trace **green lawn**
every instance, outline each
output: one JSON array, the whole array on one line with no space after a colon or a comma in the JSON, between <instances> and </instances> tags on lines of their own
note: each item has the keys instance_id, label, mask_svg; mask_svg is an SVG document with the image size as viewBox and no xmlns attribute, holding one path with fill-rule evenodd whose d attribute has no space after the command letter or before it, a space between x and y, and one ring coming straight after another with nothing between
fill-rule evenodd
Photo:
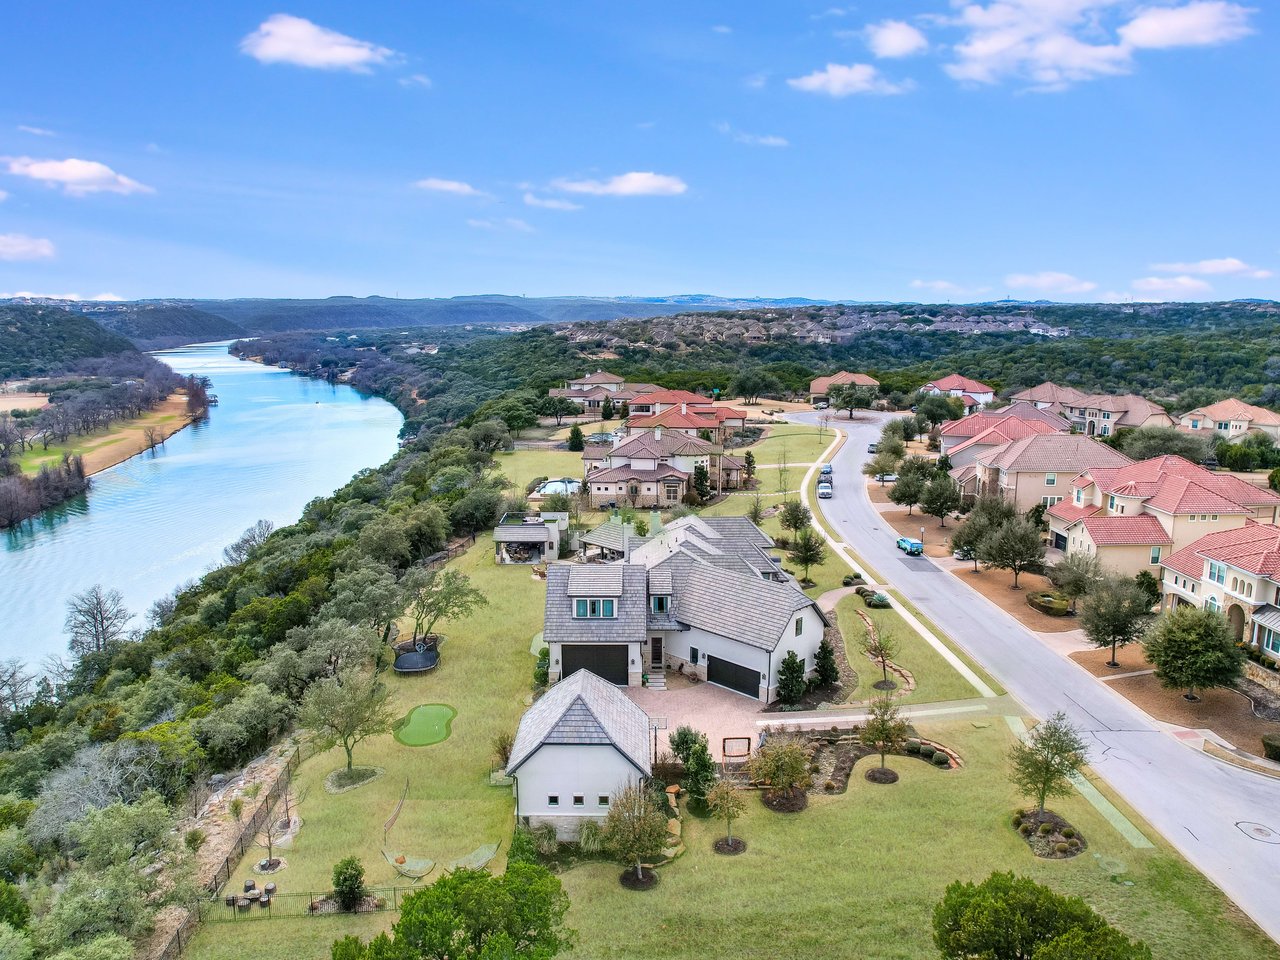
<instances>
[{"instance_id":1,"label":"green lawn","mask_svg":"<svg viewBox=\"0 0 1280 960\"><path fill-rule=\"evenodd\" d=\"M1091 847L1071 861L1038 861L1009 825L1009 815L1021 802L1007 782L1005 756L1013 735L998 721L981 728L955 721L925 725L921 731L961 751L966 768L944 773L903 757L890 760L903 779L891 787L871 785L860 777L869 759L858 764L846 795L814 798L810 809L798 815L773 814L749 796L748 813L734 828L750 845L741 857L719 857L709 847L722 830L717 823L684 817L686 854L662 870L659 887L638 895L618 885L619 867L602 862L578 866L561 876L572 903L568 919L582 937L574 958L682 958L799 957L934 960L938 955L931 939L931 911L947 884L956 879L981 879L994 870L1012 870L1084 899L1128 933L1146 939L1158 960L1201 960L1206 957L1278 957L1280 950L1252 925L1237 919L1223 896L1167 848L1135 851L1082 798L1074 797L1055 806L1082 830Z\"/></svg>"},{"instance_id":2,"label":"green lawn","mask_svg":"<svg viewBox=\"0 0 1280 960\"><path fill-rule=\"evenodd\" d=\"M294 781L305 796L299 811L305 823L293 847L284 853L289 867L275 878L282 893L327 890L334 862L352 853L362 859L370 886L408 885L382 857L383 822L391 815L408 779L408 799L388 839L387 848L437 860L442 865L487 843L503 840L502 864L512 826L513 802L510 788L489 786L493 738L499 731L513 731L527 702L534 660L529 651L531 637L540 629L546 586L533 579L527 566L495 566L491 539L485 535L455 564L488 596L490 605L461 623L441 625L449 640L441 646L441 664L434 672L418 677L389 676L396 714L402 716L421 703L448 703L457 709L448 740L425 747L405 747L388 734L358 746L356 764L385 767L387 774L367 786L338 795L327 794L321 781L344 761L340 747L304 762ZM319 954L299 952L283 935L288 926L311 927L312 920L273 921L269 924L203 924L190 952L193 957L215 958L241 956L298 960ZM227 889L239 889L260 852L247 857ZM377 928L377 918L361 918L352 928L364 933ZM325 945L347 928L319 921L336 932L319 938Z\"/></svg>"},{"instance_id":3,"label":"green lawn","mask_svg":"<svg viewBox=\"0 0 1280 960\"><path fill-rule=\"evenodd\" d=\"M166 427L181 419L183 414L151 411L136 419L120 421L108 427L70 438L65 443L52 443L46 451L40 444L24 452L16 461L21 471L30 474L36 474L42 466L53 466L60 462L64 455L83 456L105 445L117 441L123 432L139 432L147 426Z\"/></svg>"},{"instance_id":4,"label":"green lawn","mask_svg":"<svg viewBox=\"0 0 1280 960\"><path fill-rule=\"evenodd\" d=\"M772 424L765 439L750 446L729 451L734 456L742 457L748 449L752 452L758 464L771 464L785 462L795 464L816 462L834 438L834 431L828 430L824 431L817 427L798 424ZM795 477L797 481L803 477L804 469Z\"/></svg>"},{"instance_id":5,"label":"green lawn","mask_svg":"<svg viewBox=\"0 0 1280 960\"><path fill-rule=\"evenodd\" d=\"M558 450L525 449L509 452L501 452L496 455L497 466L512 481L513 491L523 493L527 484L537 477L582 479L584 471L580 453Z\"/></svg>"}]
</instances>

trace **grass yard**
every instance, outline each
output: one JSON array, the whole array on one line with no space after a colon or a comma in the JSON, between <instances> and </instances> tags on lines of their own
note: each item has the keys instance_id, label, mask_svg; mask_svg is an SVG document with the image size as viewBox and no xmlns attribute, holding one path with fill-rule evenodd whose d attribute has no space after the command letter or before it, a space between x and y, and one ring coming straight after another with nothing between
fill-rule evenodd
<instances>
[{"instance_id":1,"label":"grass yard","mask_svg":"<svg viewBox=\"0 0 1280 960\"><path fill-rule=\"evenodd\" d=\"M580 453L556 450L536 449L523 449L510 452L500 452L496 454L497 467L513 482L512 492L523 493L526 487L533 479L544 476L553 479L565 477L581 481L583 474L583 464Z\"/></svg>"},{"instance_id":2,"label":"grass yard","mask_svg":"<svg viewBox=\"0 0 1280 960\"><path fill-rule=\"evenodd\" d=\"M956 879L981 880L994 870L1013 870L1068 894L1078 894L1126 932L1147 940L1158 960L1200 960L1205 957L1278 957L1277 947L1249 922L1238 918L1227 899L1167 848L1134 851L1083 798L1074 797L1054 807L1081 829L1091 846L1072 861L1038 861L1008 823L1021 801L1007 781L1005 755L1013 736L1000 721L980 727L956 721L924 725L921 732L959 750L968 766L946 774L904 757L890 761L903 779L891 788L869 784L860 776L869 759L859 762L846 795L812 798L810 809L796 816L771 813L752 795L734 832L749 842L745 855L721 858L709 850L723 825L685 816L685 855L662 870L659 886L640 895L620 888L617 865L596 862L574 868L561 877L572 903L568 920L580 932L580 944L570 957L595 959L644 957L653 960L768 957L876 958L880 960L935 960L930 916L946 885Z\"/></svg>"},{"instance_id":3,"label":"grass yard","mask_svg":"<svg viewBox=\"0 0 1280 960\"><path fill-rule=\"evenodd\" d=\"M834 431L806 425L785 423L772 425L766 437L753 445L728 451L734 456L742 457L748 449L752 452L758 464L773 464L785 461L794 464L816 462L835 437ZM795 477L797 481L803 477L804 469Z\"/></svg>"},{"instance_id":4,"label":"grass yard","mask_svg":"<svg viewBox=\"0 0 1280 960\"><path fill-rule=\"evenodd\" d=\"M188 423L184 396L174 395L161 402L159 406L135 419L116 422L109 427L69 439L64 443L54 443L46 450L39 445L23 454L16 461L22 473L36 474L42 466L58 464L64 455L83 457L86 471L91 474L123 461L147 449L143 433L147 427L155 428L159 435L167 439Z\"/></svg>"},{"instance_id":5,"label":"grass yard","mask_svg":"<svg viewBox=\"0 0 1280 960\"><path fill-rule=\"evenodd\" d=\"M408 778L409 794L386 848L436 860L441 866L488 843L504 842L495 867L501 869L512 826L513 801L510 788L489 786L493 738L499 731L513 731L526 704L534 661L529 652L531 636L541 628L545 586L531 577L528 567L494 565L491 538L482 535L475 546L454 563L488 596L490 605L463 622L441 625L449 639L442 645L440 667L425 676L388 676L396 715L402 716L424 703L448 703L457 709L448 739L427 747L404 746L388 735L360 744L354 753L357 765L384 767L387 773L369 785L336 796L325 793L322 780L344 762L340 747L305 761L294 782L305 798L298 808L304 824L293 846L283 852L288 868L274 877L282 893L329 890L333 863L352 853L363 861L369 886L410 885L382 858L383 824L393 811ZM204 924L192 944L190 956L211 960L252 955L262 960L298 960L326 955L331 940L350 931L367 935L387 925L395 918L385 913L334 923L328 918ZM250 853L226 889L240 889L258 855ZM295 927L299 937L317 948L303 950L293 938Z\"/></svg>"}]
</instances>

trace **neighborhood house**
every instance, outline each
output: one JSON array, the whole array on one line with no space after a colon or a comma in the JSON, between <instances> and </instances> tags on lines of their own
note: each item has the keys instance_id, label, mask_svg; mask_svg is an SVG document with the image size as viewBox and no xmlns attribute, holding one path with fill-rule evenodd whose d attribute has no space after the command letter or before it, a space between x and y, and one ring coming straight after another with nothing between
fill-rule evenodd
<instances>
[{"instance_id":1,"label":"neighborhood house","mask_svg":"<svg viewBox=\"0 0 1280 960\"><path fill-rule=\"evenodd\" d=\"M925 384L920 388L923 393L936 396L947 396L960 398L966 414L973 412L992 402L995 396L994 388L973 379L956 374L951 374Z\"/></svg>"},{"instance_id":2,"label":"neighborhood house","mask_svg":"<svg viewBox=\"0 0 1280 960\"><path fill-rule=\"evenodd\" d=\"M1133 462L1129 457L1104 444L1085 436L1050 432L1030 435L982 450L970 464L952 469L951 473L966 496L1001 496L1023 513L1039 505L1050 508L1072 494L1070 479L1095 468L1122 467Z\"/></svg>"},{"instance_id":3,"label":"neighborhood house","mask_svg":"<svg viewBox=\"0 0 1280 960\"><path fill-rule=\"evenodd\" d=\"M810 402L815 403L827 400L830 390L834 386L849 386L861 388L865 388L870 392L876 391L879 387L879 381L866 374L841 371L829 376L819 377L811 381L809 390Z\"/></svg>"},{"instance_id":4,"label":"neighborhood house","mask_svg":"<svg viewBox=\"0 0 1280 960\"><path fill-rule=\"evenodd\" d=\"M1237 439L1252 431L1264 434L1275 440L1280 440L1280 414L1231 398L1190 411L1179 418L1178 427L1187 432L1198 433L1215 438Z\"/></svg>"}]
</instances>

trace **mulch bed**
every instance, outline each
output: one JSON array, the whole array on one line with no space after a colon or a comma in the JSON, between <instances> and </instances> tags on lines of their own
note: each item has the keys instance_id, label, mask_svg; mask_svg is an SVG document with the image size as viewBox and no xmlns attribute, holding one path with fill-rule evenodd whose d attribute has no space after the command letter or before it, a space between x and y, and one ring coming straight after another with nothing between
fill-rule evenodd
<instances>
[{"instance_id":1,"label":"mulch bed","mask_svg":"<svg viewBox=\"0 0 1280 960\"><path fill-rule=\"evenodd\" d=\"M315 914L336 914L347 912L342 910L337 901L328 897L320 897L313 901L314 908L311 912ZM354 913L375 912L383 908L385 901L377 897L367 895L353 911L348 911Z\"/></svg>"},{"instance_id":2,"label":"mulch bed","mask_svg":"<svg viewBox=\"0 0 1280 960\"><path fill-rule=\"evenodd\" d=\"M368 773L366 777L354 783L341 784L341 781L348 772L344 767L333 771L327 775L324 781L324 790L330 794L341 794L364 786L383 776L386 772L384 768L355 767L351 772L355 774Z\"/></svg>"},{"instance_id":3,"label":"mulch bed","mask_svg":"<svg viewBox=\"0 0 1280 960\"><path fill-rule=\"evenodd\" d=\"M723 837L716 840L713 845L714 852L718 854L733 856L741 854L747 849L747 845L745 841L738 837L730 838Z\"/></svg>"},{"instance_id":4,"label":"mulch bed","mask_svg":"<svg viewBox=\"0 0 1280 960\"><path fill-rule=\"evenodd\" d=\"M778 792L766 790L761 793L762 803L772 811L780 813L794 813L802 811L808 807L808 794L803 790L796 790L785 792Z\"/></svg>"},{"instance_id":5,"label":"mulch bed","mask_svg":"<svg viewBox=\"0 0 1280 960\"><path fill-rule=\"evenodd\" d=\"M874 767L867 770L864 776L867 781L878 784L889 784L896 783L899 779L898 773L890 768Z\"/></svg>"},{"instance_id":6,"label":"mulch bed","mask_svg":"<svg viewBox=\"0 0 1280 960\"><path fill-rule=\"evenodd\" d=\"M1272 721L1280 721L1280 696L1261 684L1246 678L1242 678L1235 683L1236 688L1252 701L1254 715L1262 719Z\"/></svg>"},{"instance_id":7,"label":"mulch bed","mask_svg":"<svg viewBox=\"0 0 1280 960\"><path fill-rule=\"evenodd\" d=\"M837 683L830 687L811 689L794 705L784 705L779 700L767 706L764 712L787 712L818 709L824 704L845 702L847 698L846 691L851 692L857 689L858 676L849 662L843 637L838 627L833 624L824 630L824 637L832 646L839 675Z\"/></svg>"},{"instance_id":8,"label":"mulch bed","mask_svg":"<svg viewBox=\"0 0 1280 960\"><path fill-rule=\"evenodd\" d=\"M1087 841L1068 821L1051 811L1020 811L1014 815L1014 829L1018 831L1036 856L1045 859L1069 859L1077 856L1087 848ZM1047 824L1052 828L1049 833L1040 833L1043 824ZM1021 834L1022 825L1031 825L1030 833ZM1066 844L1067 848L1064 852L1058 849L1059 844ZM1064 830L1073 835L1068 836Z\"/></svg>"},{"instance_id":9,"label":"mulch bed","mask_svg":"<svg viewBox=\"0 0 1280 960\"><path fill-rule=\"evenodd\" d=\"M648 868L642 868L639 878L634 868L628 868L619 876L619 881L624 888L634 891L645 891L651 889L658 884L659 876L655 870Z\"/></svg>"}]
</instances>

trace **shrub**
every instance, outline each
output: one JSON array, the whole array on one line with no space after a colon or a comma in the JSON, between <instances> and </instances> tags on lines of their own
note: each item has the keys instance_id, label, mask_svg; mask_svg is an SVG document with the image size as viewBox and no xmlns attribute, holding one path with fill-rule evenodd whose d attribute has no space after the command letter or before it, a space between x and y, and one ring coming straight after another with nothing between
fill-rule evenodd
<instances>
[{"instance_id":1,"label":"shrub","mask_svg":"<svg viewBox=\"0 0 1280 960\"><path fill-rule=\"evenodd\" d=\"M1061 854L1067 853L1069 849L1069 844L1065 842L1059 842L1055 844L1054 849L1056 853Z\"/></svg>"},{"instance_id":2,"label":"shrub","mask_svg":"<svg viewBox=\"0 0 1280 960\"><path fill-rule=\"evenodd\" d=\"M1012 826L1016 828L1020 828L1022 819L1021 814L1015 814L1012 818Z\"/></svg>"},{"instance_id":3,"label":"shrub","mask_svg":"<svg viewBox=\"0 0 1280 960\"><path fill-rule=\"evenodd\" d=\"M834 791L837 787L836 783L830 779L825 782L824 787L826 791L830 792Z\"/></svg>"},{"instance_id":4,"label":"shrub","mask_svg":"<svg viewBox=\"0 0 1280 960\"><path fill-rule=\"evenodd\" d=\"M546 857L551 857L555 855L560 847L555 827L550 824L545 824L531 831L532 838L538 853Z\"/></svg>"},{"instance_id":5,"label":"shrub","mask_svg":"<svg viewBox=\"0 0 1280 960\"><path fill-rule=\"evenodd\" d=\"M1061 832L1062 836L1067 839L1075 838L1076 832L1072 827L1065 827Z\"/></svg>"},{"instance_id":6,"label":"shrub","mask_svg":"<svg viewBox=\"0 0 1280 960\"><path fill-rule=\"evenodd\" d=\"M820 768L819 764L815 763L811 763L809 767L809 773L814 774L820 772Z\"/></svg>"},{"instance_id":7,"label":"shrub","mask_svg":"<svg viewBox=\"0 0 1280 960\"><path fill-rule=\"evenodd\" d=\"M604 847L603 830L600 824L592 820L587 820L580 826L578 841L579 848L582 853L588 855L594 855L600 853Z\"/></svg>"},{"instance_id":8,"label":"shrub","mask_svg":"<svg viewBox=\"0 0 1280 960\"><path fill-rule=\"evenodd\" d=\"M1047 836L1053 832L1053 827L1051 823L1042 823L1039 828L1040 835Z\"/></svg>"},{"instance_id":9,"label":"shrub","mask_svg":"<svg viewBox=\"0 0 1280 960\"><path fill-rule=\"evenodd\" d=\"M1071 847L1074 849L1078 849L1082 846L1080 839L1077 837L1073 837L1069 842Z\"/></svg>"},{"instance_id":10,"label":"shrub","mask_svg":"<svg viewBox=\"0 0 1280 960\"><path fill-rule=\"evenodd\" d=\"M1270 760L1280 762L1280 735L1271 733L1263 735L1262 740L1265 757Z\"/></svg>"},{"instance_id":11,"label":"shrub","mask_svg":"<svg viewBox=\"0 0 1280 960\"><path fill-rule=\"evenodd\" d=\"M926 759L931 759L937 752L935 747L930 744L920 742L918 751L921 756Z\"/></svg>"},{"instance_id":12,"label":"shrub","mask_svg":"<svg viewBox=\"0 0 1280 960\"><path fill-rule=\"evenodd\" d=\"M915 754L917 755L921 753L922 746L919 740L915 739L908 739L905 745L905 751L909 754Z\"/></svg>"},{"instance_id":13,"label":"shrub","mask_svg":"<svg viewBox=\"0 0 1280 960\"><path fill-rule=\"evenodd\" d=\"M185 847L194 855L199 850L206 840L206 835L204 831L198 828L194 828L186 831L184 838Z\"/></svg>"},{"instance_id":14,"label":"shrub","mask_svg":"<svg viewBox=\"0 0 1280 960\"><path fill-rule=\"evenodd\" d=\"M236 797L230 801L229 807L229 811L233 818L238 821L240 820L244 806L244 800L240 797Z\"/></svg>"},{"instance_id":15,"label":"shrub","mask_svg":"<svg viewBox=\"0 0 1280 960\"><path fill-rule=\"evenodd\" d=\"M539 862L536 845L532 835L528 829L517 827L509 844L507 859L509 865L515 863L537 864Z\"/></svg>"},{"instance_id":16,"label":"shrub","mask_svg":"<svg viewBox=\"0 0 1280 960\"><path fill-rule=\"evenodd\" d=\"M543 648L539 653L537 661L535 665L533 677L533 683L535 688L541 688L546 686L549 680L550 657L549 648Z\"/></svg>"},{"instance_id":17,"label":"shrub","mask_svg":"<svg viewBox=\"0 0 1280 960\"><path fill-rule=\"evenodd\" d=\"M1057 617L1066 616L1070 611L1070 600L1063 595L1055 593L1041 592L1037 593L1033 592L1028 594L1026 598L1028 604L1035 609L1048 615Z\"/></svg>"},{"instance_id":18,"label":"shrub","mask_svg":"<svg viewBox=\"0 0 1280 960\"><path fill-rule=\"evenodd\" d=\"M942 751L936 751L932 757L932 762L937 766L942 767L946 767L950 765L950 759L949 755Z\"/></svg>"},{"instance_id":19,"label":"shrub","mask_svg":"<svg viewBox=\"0 0 1280 960\"><path fill-rule=\"evenodd\" d=\"M343 911L352 911L358 907L366 895L364 882L365 872L360 860L353 855L341 860L334 866L332 876L335 900Z\"/></svg>"},{"instance_id":20,"label":"shrub","mask_svg":"<svg viewBox=\"0 0 1280 960\"><path fill-rule=\"evenodd\" d=\"M1018 829L1020 834L1024 836L1029 836L1033 831L1033 826L1029 823L1023 823Z\"/></svg>"}]
</instances>

